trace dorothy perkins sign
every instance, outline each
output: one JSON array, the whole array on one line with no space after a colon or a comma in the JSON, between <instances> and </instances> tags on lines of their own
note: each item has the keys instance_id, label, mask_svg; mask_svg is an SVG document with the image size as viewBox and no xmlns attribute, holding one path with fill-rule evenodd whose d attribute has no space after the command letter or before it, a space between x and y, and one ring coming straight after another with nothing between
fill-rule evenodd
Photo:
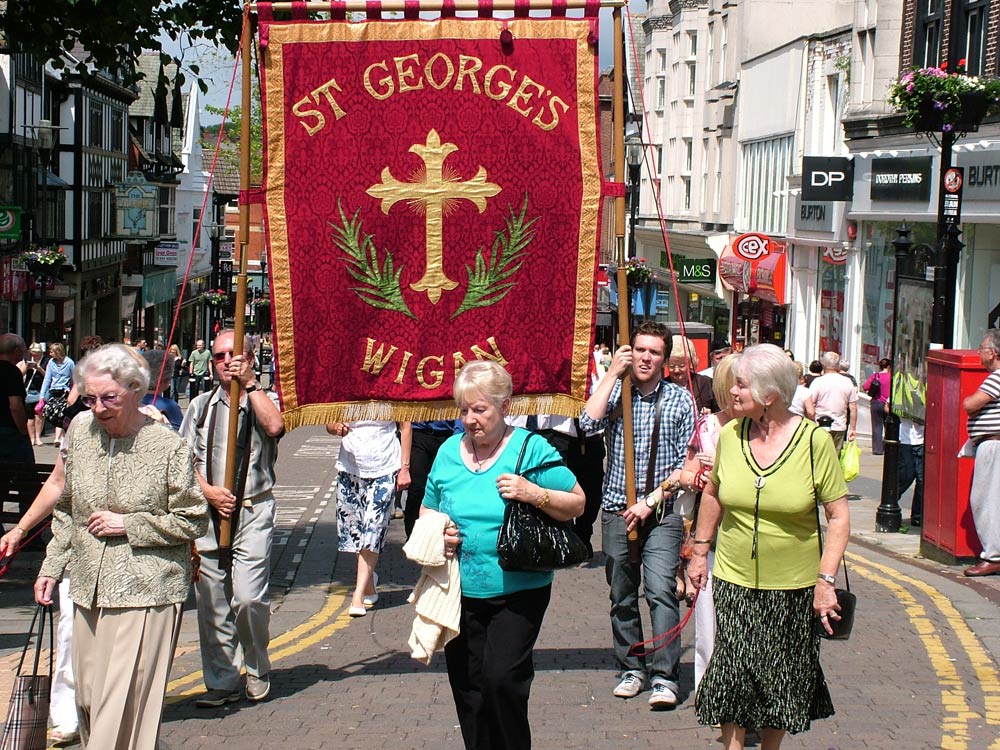
<instances>
[{"instance_id":1,"label":"dorothy perkins sign","mask_svg":"<svg viewBox=\"0 0 1000 750\"><path fill-rule=\"evenodd\" d=\"M906 202L911 201L926 201L930 198L931 178L931 157L890 158L876 158L872 160L870 196L871 200Z\"/></svg>"}]
</instances>

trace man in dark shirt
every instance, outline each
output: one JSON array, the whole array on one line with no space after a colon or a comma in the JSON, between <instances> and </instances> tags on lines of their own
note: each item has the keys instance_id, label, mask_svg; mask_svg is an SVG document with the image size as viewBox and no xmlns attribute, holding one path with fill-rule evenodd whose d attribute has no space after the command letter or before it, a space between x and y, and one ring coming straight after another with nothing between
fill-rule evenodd
<instances>
[{"instance_id":1,"label":"man in dark shirt","mask_svg":"<svg viewBox=\"0 0 1000 750\"><path fill-rule=\"evenodd\" d=\"M25 358L26 346L22 338L12 333L0 334L0 461L29 464L34 464L33 450L27 431L27 410L25 404L26 393L23 377L16 364Z\"/></svg>"}]
</instances>

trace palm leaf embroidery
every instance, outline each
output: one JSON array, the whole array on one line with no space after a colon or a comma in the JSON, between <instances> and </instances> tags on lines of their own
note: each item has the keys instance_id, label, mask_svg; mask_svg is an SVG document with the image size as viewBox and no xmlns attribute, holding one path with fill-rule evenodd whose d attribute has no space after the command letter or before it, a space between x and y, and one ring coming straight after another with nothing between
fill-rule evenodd
<instances>
[{"instance_id":1,"label":"palm leaf embroidery","mask_svg":"<svg viewBox=\"0 0 1000 750\"><path fill-rule=\"evenodd\" d=\"M514 288L515 283L512 277L521 267L527 254L527 248L535 236L532 227L539 217L525 221L529 202L526 194L520 213L516 215L513 208L509 208L509 216L504 220L506 228L496 231L491 253L481 247L475 257L474 267L466 266L469 281L463 302L452 315L452 320L465 311L498 303Z\"/></svg>"},{"instance_id":2,"label":"palm leaf embroidery","mask_svg":"<svg viewBox=\"0 0 1000 750\"><path fill-rule=\"evenodd\" d=\"M399 280L403 267L395 268L392 253L386 250L384 263L380 265L372 234L362 234L362 223L359 218L360 210L349 219L338 200L341 226L331 222L334 243L347 257L347 269L352 278L361 285L349 288L361 299L372 307L399 312L416 319L403 298Z\"/></svg>"}]
</instances>

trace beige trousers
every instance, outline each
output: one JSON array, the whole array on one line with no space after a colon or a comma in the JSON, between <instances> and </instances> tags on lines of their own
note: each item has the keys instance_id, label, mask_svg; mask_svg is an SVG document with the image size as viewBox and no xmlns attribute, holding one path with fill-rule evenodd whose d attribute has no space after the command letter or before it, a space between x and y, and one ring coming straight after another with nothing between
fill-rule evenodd
<instances>
[{"instance_id":1,"label":"beige trousers","mask_svg":"<svg viewBox=\"0 0 1000 750\"><path fill-rule=\"evenodd\" d=\"M156 750L167 682L180 629L182 604L169 604L164 606L144 608L93 608L75 607L73 642L73 668L76 678L76 695L83 747L95 750Z\"/></svg>"}]
</instances>

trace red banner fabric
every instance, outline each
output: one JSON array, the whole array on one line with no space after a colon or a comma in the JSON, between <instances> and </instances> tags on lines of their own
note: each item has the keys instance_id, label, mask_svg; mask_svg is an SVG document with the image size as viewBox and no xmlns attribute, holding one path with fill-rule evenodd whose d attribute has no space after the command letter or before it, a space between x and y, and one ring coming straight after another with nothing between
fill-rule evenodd
<instances>
[{"instance_id":1,"label":"red banner fabric","mask_svg":"<svg viewBox=\"0 0 1000 750\"><path fill-rule=\"evenodd\" d=\"M584 401L592 333L601 186L597 128L596 53L587 43L590 27L587 19L443 19L430 20L271 22L262 61L265 138L265 226L270 252L279 389L287 426L366 418L406 420L456 416L451 387L461 365L476 358L496 359L508 368L515 383L514 413L578 414Z\"/></svg>"}]
</instances>

